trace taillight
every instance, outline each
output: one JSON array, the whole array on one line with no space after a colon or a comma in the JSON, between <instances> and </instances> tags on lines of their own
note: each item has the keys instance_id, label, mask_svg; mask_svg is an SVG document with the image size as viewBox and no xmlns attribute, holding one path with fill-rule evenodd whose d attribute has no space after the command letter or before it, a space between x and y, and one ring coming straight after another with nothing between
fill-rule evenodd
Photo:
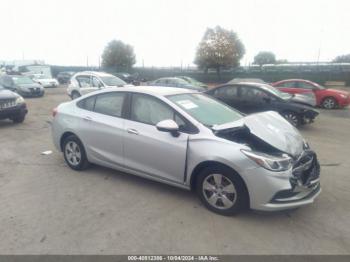
<instances>
[{"instance_id":1,"label":"taillight","mask_svg":"<svg viewBox=\"0 0 350 262\"><path fill-rule=\"evenodd\" d=\"M54 108L52 112L52 116L55 117L56 116L58 112L57 108Z\"/></svg>"}]
</instances>

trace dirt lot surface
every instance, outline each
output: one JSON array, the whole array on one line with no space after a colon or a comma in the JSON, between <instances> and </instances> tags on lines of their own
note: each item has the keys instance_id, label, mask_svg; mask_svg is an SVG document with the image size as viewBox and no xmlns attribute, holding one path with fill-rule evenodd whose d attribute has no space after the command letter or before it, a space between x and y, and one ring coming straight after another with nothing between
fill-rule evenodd
<instances>
[{"instance_id":1,"label":"dirt lot surface","mask_svg":"<svg viewBox=\"0 0 350 262\"><path fill-rule=\"evenodd\" d=\"M44 98L27 99L30 112L23 124L14 125L9 121L0 121L0 254L185 254L339 254L350 254L350 109L328 111L320 110L321 114L314 124L301 128L302 133L317 152L322 166L322 180L323 191L315 203L309 206L286 212L264 213L250 211L235 217L223 217L207 211L200 203L196 196L189 192L108 169L95 166L85 172L75 172L67 167L60 152L56 151L52 143L50 129L51 111L58 103L69 100L63 87L54 89L48 89ZM51 155L40 155L45 150L53 150Z\"/></svg>"}]
</instances>

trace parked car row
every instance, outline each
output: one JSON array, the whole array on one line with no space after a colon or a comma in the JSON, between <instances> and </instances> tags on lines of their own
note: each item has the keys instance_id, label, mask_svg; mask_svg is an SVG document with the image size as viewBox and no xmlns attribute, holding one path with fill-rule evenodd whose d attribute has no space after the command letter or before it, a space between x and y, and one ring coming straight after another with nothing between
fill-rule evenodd
<instances>
[{"instance_id":1,"label":"parked car row","mask_svg":"<svg viewBox=\"0 0 350 262\"><path fill-rule=\"evenodd\" d=\"M350 103L350 97L347 92L331 89L326 89L314 83L313 89L305 90L300 89L297 91L287 90L279 86L292 81L289 80L273 83L272 86L260 79L234 79L225 84L209 90L206 85L192 78L184 76L176 77L163 77L146 84L150 86L170 87L183 88L203 92L216 98L246 114L268 111L272 110L277 112L284 117L292 124L297 127L309 123L313 122L319 113L314 107L321 105L327 108L332 108L329 101L334 101L333 105L345 106ZM69 96L74 99L90 92L109 87L117 87L127 86L128 84L116 76L101 72L86 71L78 73L72 76L70 84L67 89ZM323 90L324 94L320 97L320 90ZM330 97L331 94L336 97ZM329 94L326 97L325 93Z\"/></svg>"}]
</instances>

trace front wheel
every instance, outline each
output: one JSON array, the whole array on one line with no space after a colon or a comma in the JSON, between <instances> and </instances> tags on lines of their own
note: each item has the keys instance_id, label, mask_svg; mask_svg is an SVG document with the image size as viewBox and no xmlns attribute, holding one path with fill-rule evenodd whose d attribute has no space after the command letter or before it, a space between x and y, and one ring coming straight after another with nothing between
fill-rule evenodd
<instances>
[{"instance_id":1,"label":"front wheel","mask_svg":"<svg viewBox=\"0 0 350 262\"><path fill-rule=\"evenodd\" d=\"M13 118L12 119L13 122L16 123L20 123L24 122L25 118L25 114L20 114L18 115Z\"/></svg>"},{"instance_id":2,"label":"front wheel","mask_svg":"<svg viewBox=\"0 0 350 262\"><path fill-rule=\"evenodd\" d=\"M301 123L300 116L297 114L293 112L289 111L285 112L283 112L282 115L285 119L295 127L298 127Z\"/></svg>"},{"instance_id":3,"label":"front wheel","mask_svg":"<svg viewBox=\"0 0 350 262\"><path fill-rule=\"evenodd\" d=\"M82 170L86 169L89 165L89 164L84 147L82 143L77 136L73 135L71 135L66 138L63 143L63 152L66 163L73 169L76 170Z\"/></svg>"},{"instance_id":4,"label":"front wheel","mask_svg":"<svg viewBox=\"0 0 350 262\"><path fill-rule=\"evenodd\" d=\"M329 97L325 98L322 102L322 107L326 109L332 109L336 108L337 104L337 103L335 99L331 97Z\"/></svg>"},{"instance_id":5,"label":"front wheel","mask_svg":"<svg viewBox=\"0 0 350 262\"><path fill-rule=\"evenodd\" d=\"M225 167L208 167L201 171L196 181L196 190L199 197L205 206L210 210L221 215L225 215L228 216L236 214L246 209L249 205L249 196L243 181L239 176L230 169Z\"/></svg>"}]
</instances>

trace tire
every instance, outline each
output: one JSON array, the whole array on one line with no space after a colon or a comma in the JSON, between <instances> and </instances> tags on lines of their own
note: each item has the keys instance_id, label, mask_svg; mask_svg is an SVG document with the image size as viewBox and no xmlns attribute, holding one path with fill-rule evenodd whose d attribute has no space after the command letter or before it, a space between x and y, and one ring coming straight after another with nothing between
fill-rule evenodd
<instances>
[{"instance_id":1,"label":"tire","mask_svg":"<svg viewBox=\"0 0 350 262\"><path fill-rule=\"evenodd\" d=\"M338 104L335 98L331 97L326 97L322 102L322 104L321 104L323 108L328 109L334 109L336 108Z\"/></svg>"},{"instance_id":2,"label":"tire","mask_svg":"<svg viewBox=\"0 0 350 262\"><path fill-rule=\"evenodd\" d=\"M62 149L63 151L64 158L69 167L75 170L83 170L89 167L89 162L87 158L85 149L82 143L77 136L73 135L70 135L64 140Z\"/></svg>"},{"instance_id":3,"label":"tire","mask_svg":"<svg viewBox=\"0 0 350 262\"><path fill-rule=\"evenodd\" d=\"M18 115L15 117L11 119L14 123L23 123L25 119L25 114L22 114Z\"/></svg>"},{"instance_id":4,"label":"tire","mask_svg":"<svg viewBox=\"0 0 350 262\"><path fill-rule=\"evenodd\" d=\"M73 91L71 95L72 100L74 100L80 97L81 96L77 91Z\"/></svg>"},{"instance_id":5,"label":"tire","mask_svg":"<svg viewBox=\"0 0 350 262\"><path fill-rule=\"evenodd\" d=\"M301 120L300 116L296 113L291 111L286 111L282 113L282 116L291 124L295 127L297 127L301 125Z\"/></svg>"},{"instance_id":6,"label":"tire","mask_svg":"<svg viewBox=\"0 0 350 262\"><path fill-rule=\"evenodd\" d=\"M196 191L200 199L206 208L220 215L231 216L241 212L249 207L249 195L242 179L232 170L223 166L214 166L205 168L199 173L196 182Z\"/></svg>"}]
</instances>

